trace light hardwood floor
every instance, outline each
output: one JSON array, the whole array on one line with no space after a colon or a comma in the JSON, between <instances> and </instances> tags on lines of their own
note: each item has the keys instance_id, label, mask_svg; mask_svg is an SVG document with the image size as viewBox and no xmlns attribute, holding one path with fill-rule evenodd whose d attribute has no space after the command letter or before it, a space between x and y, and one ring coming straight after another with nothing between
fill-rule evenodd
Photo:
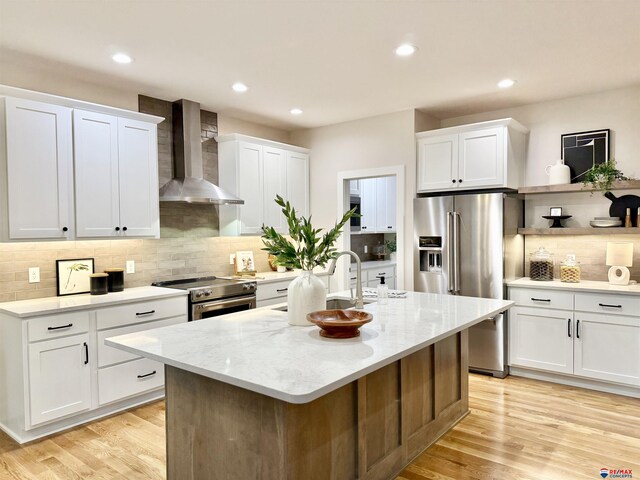
<instances>
[{"instance_id":1,"label":"light hardwood floor","mask_svg":"<svg viewBox=\"0 0 640 480\"><path fill-rule=\"evenodd\" d=\"M470 414L453 429L406 468L396 480L531 479L597 479L601 467L633 469L636 476L640 477L640 400L513 377L502 380L473 375L470 379ZM165 479L164 402L158 402L23 446L18 445L0 432L0 479L40 480L73 479Z\"/></svg>"}]
</instances>

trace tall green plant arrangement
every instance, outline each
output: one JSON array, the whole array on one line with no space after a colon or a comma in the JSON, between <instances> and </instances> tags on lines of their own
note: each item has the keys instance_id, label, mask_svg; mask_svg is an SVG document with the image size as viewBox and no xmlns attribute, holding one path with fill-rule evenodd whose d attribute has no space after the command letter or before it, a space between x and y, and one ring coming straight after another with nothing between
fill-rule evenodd
<instances>
[{"instance_id":1,"label":"tall green plant arrangement","mask_svg":"<svg viewBox=\"0 0 640 480\"><path fill-rule=\"evenodd\" d=\"M297 215L295 210L288 201L277 195L274 201L281 207L288 224L290 240L270 226L262 226L262 241L265 246L263 250L275 256L275 264L289 268L311 270L317 266L323 267L336 256L337 251L334 246L344 227L352 217L359 215L355 213L356 208L347 211L342 218L332 229L321 235L322 229L315 229L311 222L311 215L307 218Z\"/></svg>"}]
</instances>

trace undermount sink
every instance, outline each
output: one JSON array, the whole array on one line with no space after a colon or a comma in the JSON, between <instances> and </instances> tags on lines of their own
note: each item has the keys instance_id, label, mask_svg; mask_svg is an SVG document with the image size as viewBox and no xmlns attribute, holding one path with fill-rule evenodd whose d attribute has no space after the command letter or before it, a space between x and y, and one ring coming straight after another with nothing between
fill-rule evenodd
<instances>
[{"instance_id":1,"label":"undermount sink","mask_svg":"<svg viewBox=\"0 0 640 480\"><path fill-rule=\"evenodd\" d=\"M326 302L326 310L345 309L350 309L354 307L353 303L350 299L342 298L329 298ZM281 307L275 308L272 310L282 311L286 312L288 309L287 305ZM364 301L364 305L376 302L374 300L369 300L365 299Z\"/></svg>"}]
</instances>

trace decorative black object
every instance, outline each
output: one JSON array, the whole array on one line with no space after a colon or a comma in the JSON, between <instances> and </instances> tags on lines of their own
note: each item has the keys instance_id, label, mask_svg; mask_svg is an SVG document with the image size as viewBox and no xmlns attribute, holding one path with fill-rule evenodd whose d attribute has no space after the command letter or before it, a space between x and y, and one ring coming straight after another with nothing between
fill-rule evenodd
<instances>
[{"instance_id":1,"label":"decorative black object","mask_svg":"<svg viewBox=\"0 0 640 480\"><path fill-rule=\"evenodd\" d=\"M610 136L610 129L599 130L566 134L561 135L561 152L564 163L570 167L571 175L571 183L578 183L583 181L584 174L595 165L601 163L608 162L609 158L610 144L609 140Z\"/></svg>"},{"instance_id":2,"label":"decorative black object","mask_svg":"<svg viewBox=\"0 0 640 480\"><path fill-rule=\"evenodd\" d=\"M102 295L108 293L108 281L109 275L105 273L96 273L90 275L90 291L91 295Z\"/></svg>"},{"instance_id":3,"label":"decorative black object","mask_svg":"<svg viewBox=\"0 0 640 480\"><path fill-rule=\"evenodd\" d=\"M612 217L618 217L624 222L627 208L631 208L631 219L633 224L637 225L636 220L638 208L640 208L640 197L635 195L624 195L620 197L616 197L612 192L607 192L603 195L612 202L609 211L609 215Z\"/></svg>"},{"instance_id":4,"label":"decorative black object","mask_svg":"<svg viewBox=\"0 0 640 480\"><path fill-rule=\"evenodd\" d=\"M104 270L108 275L108 292L119 292L124 290L124 269L120 268L112 268Z\"/></svg>"},{"instance_id":5,"label":"decorative black object","mask_svg":"<svg viewBox=\"0 0 640 480\"><path fill-rule=\"evenodd\" d=\"M553 220L553 222L550 228L564 228L561 222L563 220L565 220L572 217L572 215L565 215L553 216L549 215L547 216L543 216L541 217L549 220Z\"/></svg>"}]
</instances>

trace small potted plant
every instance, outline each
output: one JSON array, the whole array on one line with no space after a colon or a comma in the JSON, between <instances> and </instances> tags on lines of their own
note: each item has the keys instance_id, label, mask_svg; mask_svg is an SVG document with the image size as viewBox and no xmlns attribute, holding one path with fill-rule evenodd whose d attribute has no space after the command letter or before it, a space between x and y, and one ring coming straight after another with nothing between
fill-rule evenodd
<instances>
[{"instance_id":1,"label":"small potted plant","mask_svg":"<svg viewBox=\"0 0 640 480\"><path fill-rule=\"evenodd\" d=\"M390 254L390 260L392 261L396 261L396 257L397 247L396 240L390 240L386 241L386 247Z\"/></svg>"},{"instance_id":2,"label":"small potted plant","mask_svg":"<svg viewBox=\"0 0 640 480\"><path fill-rule=\"evenodd\" d=\"M606 162L597 164L585 173L583 183L585 187L591 187L604 193L610 190L614 181L630 180L621 171L617 169L615 159L612 159Z\"/></svg>"},{"instance_id":3,"label":"small potted plant","mask_svg":"<svg viewBox=\"0 0 640 480\"><path fill-rule=\"evenodd\" d=\"M306 320L306 315L311 312L326 309L326 292L324 283L313 273L313 269L318 266L323 267L336 256L337 252L334 246L341 233L344 226L355 214L355 208L346 212L337 224L321 236L322 229L315 229L311 223L311 217L306 218L297 215L295 210L288 201L277 195L274 201L282 208L282 212L287 220L290 239L279 233L272 227L262 225L262 239L265 246L264 250L275 257L274 264L285 267L302 270L301 274L289 284L287 297L288 303L288 322L293 325L313 325Z\"/></svg>"}]
</instances>

